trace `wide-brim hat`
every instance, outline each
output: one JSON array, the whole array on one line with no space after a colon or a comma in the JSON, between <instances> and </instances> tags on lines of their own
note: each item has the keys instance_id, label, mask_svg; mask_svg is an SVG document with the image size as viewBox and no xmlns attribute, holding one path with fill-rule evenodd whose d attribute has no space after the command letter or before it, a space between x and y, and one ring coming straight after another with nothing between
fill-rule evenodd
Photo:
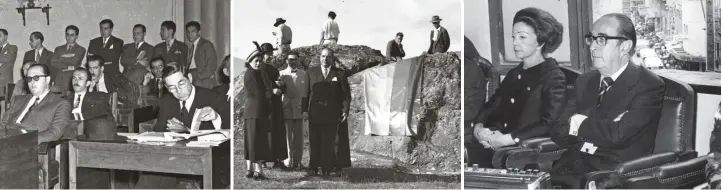
<instances>
[{"instance_id":1,"label":"wide-brim hat","mask_svg":"<svg viewBox=\"0 0 723 190\"><path fill-rule=\"evenodd\" d=\"M433 17L432 15L432 18L430 22L434 23L435 22L441 22L442 20L438 15L434 15Z\"/></svg>"},{"instance_id":2,"label":"wide-brim hat","mask_svg":"<svg viewBox=\"0 0 723 190\"><path fill-rule=\"evenodd\" d=\"M274 24L274 27L278 27L277 26L286 22L287 21L282 18L277 18Z\"/></svg>"},{"instance_id":3,"label":"wide-brim hat","mask_svg":"<svg viewBox=\"0 0 723 190\"><path fill-rule=\"evenodd\" d=\"M264 43L260 45L261 52L265 53L268 52L272 52L277 49L275 48L269 43Z\"/></svg>"}]
</instances>

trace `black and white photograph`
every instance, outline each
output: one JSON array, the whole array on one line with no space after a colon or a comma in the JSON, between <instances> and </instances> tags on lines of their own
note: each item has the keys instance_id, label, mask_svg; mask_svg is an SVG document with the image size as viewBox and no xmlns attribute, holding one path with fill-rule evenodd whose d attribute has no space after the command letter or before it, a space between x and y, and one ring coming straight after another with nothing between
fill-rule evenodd
<instances>
[{"instance_id":1,"label":"black and white photograph","mask_svg":"<svg viewBox=\"0 0 723 190\"><path fill-rule=\"evenodd\" d=\"M0 153L0 189L209 189L229 189L231 185L231 152L230 29L230 0L5 0L0 3Z\"/></svg>"},{"instance_id":2,"label":"black and white photograph","mask_svg":"<svg viewBox=\"0 0 723 190\"><path fill-rule=\"evenodd\" d=\"M461 96L462 2L458 0L406 0L394 1L372 0L363 1L327 0L301 1L270 0L266 1L232 1L232 15L234 90L234 189L254 188L390 189L428 189L432 188L459 189L461 178Z\"/></svg>"},{"instance_id":3,"label":"black and white photograph","mask_svg":"<svg viewBox=\"0 0 723 190\"><path fill-rule=\"evenodd\" d=\"M464 0L464 176L463 187L474 189L639 189L720 189L720 117L721 97L720 0L492 0L486 1Z\"/></svg>"}]
</instances>

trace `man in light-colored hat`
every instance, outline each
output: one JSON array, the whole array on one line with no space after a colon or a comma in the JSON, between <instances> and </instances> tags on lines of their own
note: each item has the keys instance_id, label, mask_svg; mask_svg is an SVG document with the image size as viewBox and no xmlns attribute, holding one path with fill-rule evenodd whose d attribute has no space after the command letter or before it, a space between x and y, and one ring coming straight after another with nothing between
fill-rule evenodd
<instances>
[{"instance_id":1,"label":"man in light-colored hat","mask_svg":"<svg viewBox=\"0 0 723 190\"><path fill-rule=\"evenodd\" d=\"M277 55L280 55L289 53L291 49L290 45L292 41L292 32L291 28L287 25L285 24L286 22L287 21L282 18L277 18L274 26L278 30L274 32L274 34L277 38Z\"/></svg>"},{"instance_id":2,"label":"man in light-colored hat","mask_svg":"<svg viewBox=\"0 0 723 190\"><path fill-rule=\"evenodd\" d=\"M433 15L431 22L435 28L431 31L430 38L430 45L427 53L431 54L438 53L446 53L449 48L450 44L450 40L449 35L446 29L439 24L443 20L437 15Z\"/></svg>"}]
</instances>

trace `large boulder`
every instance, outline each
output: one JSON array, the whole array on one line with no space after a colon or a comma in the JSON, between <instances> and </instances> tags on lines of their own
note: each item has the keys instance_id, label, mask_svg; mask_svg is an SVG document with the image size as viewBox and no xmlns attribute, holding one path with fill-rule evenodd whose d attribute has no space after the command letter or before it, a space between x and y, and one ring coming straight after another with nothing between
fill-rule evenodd
<instances>
[{"instance_id":1,"label":"large boulder","mask_svg":"<svg viewBox=\"0 0 723 190\"><path fill-rule=\"evenodd\" d=\"M335 56L339 59L338 66L350 71L350 83L352 91L352 99L349 118L350 144L352 150L372 153L393 158L409 166L442 171L458 171L460 166L460 143L461 135L460 131L461 103L461 68L459 52L451 53L427 55L423 58L424 69L423 80L421 84L424 114L414 118L422 118L424 125L419 127L418 136L414 137L404 137L370 136L364 135L364 108L362 82L362 76L355 74L368 68L389 63L388 59L383 56L380 51L364 46L323 46L316 45L292 49L300 54L300 61L307 69L310 65L319 64L319 55L322 48L329 47L335 52ZM236 71L242 70L234 79L234 85L236 96L234 105L235 111L235 138L237 150L236 155L242 158L243 144L243 123L242 118L244 97L242 80L245 69L236 69ZM285 59L281 56L273 58L272 64L281 65ZM242 59L234 59L236 67L244 67L239 61ZM306 134L305 142L309 142Z\"/></svg>"}]
</instances>

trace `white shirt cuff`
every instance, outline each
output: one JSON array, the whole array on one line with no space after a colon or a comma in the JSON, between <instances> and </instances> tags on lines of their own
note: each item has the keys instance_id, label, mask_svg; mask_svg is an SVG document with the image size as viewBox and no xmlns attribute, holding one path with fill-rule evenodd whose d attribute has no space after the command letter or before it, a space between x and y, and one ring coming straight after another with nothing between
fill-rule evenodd
<instances>
[{"instance_id":1,"label":"white shirt cuff","mask_svg":"<svg viewBox=\"0 0 723 190\"><path fill-rule=\"evenodd\" d=\"M579 131L580 126L585 119L587 119L587 116L579 114L574 114L570 119L569 135L577 136Z\"/></svg>"},{"instance_id":2,"label":"white shirt cuff","mask_svg":"<svg viewBox=\"0 0 723 190\"><path fill-rule=\"evenodd\" d=\"M216 117L212 122L213 125L216 130L221 129L222 120L220 115L217 113L216 112Z\"/></svg>"}]
</instances>

